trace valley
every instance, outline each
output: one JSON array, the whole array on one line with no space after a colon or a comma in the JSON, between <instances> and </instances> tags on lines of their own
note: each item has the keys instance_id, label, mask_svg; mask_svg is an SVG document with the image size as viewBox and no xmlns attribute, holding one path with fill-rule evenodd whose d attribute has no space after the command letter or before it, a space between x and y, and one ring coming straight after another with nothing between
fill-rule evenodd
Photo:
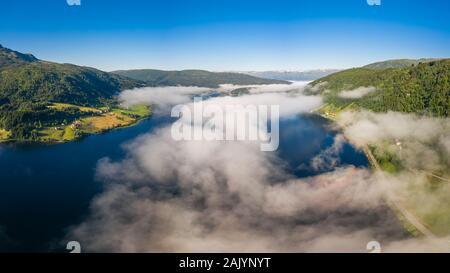
<instances>
[{"instance_id":1,"label":"valley","mask_svg":"<svg viewBox=\"0 0 450 273\"><path fill-rule=\"evenodd\" d=\"M130 126L149 116L151 111L142 105L136 106L131 109L123 108L117 98L121 91L148 86L168 86L189 85L213 88L225 83L238 84L270 84L287 82L260 78L236 73L216 73L197 70L175 71L146 70L134 71L120 71L109 73L92 68L68 64L62 64L40 60L31 54L25 54L0 46L0 142L65 142L78 139L85 135L104 132L119 127Z\"/></svg>"},{"instance_id":2,"label":"valley","mask_svg":"<svg viewBox=\"0 0 450 273\"><path fill-rule=\"evenodd\" d=\"M67 104L53 104L48 108L67 109L74 108L90 114L76 119L70 124L63 123L57 126L41 128L37 129L37 142L64 142L76 140L90 134L96 134L106 132L113 129L127 127L135 124L151 115L150 107L143 105L138 105L128 108L114 108L110 109L106 107L95 108L91 107L83 107Z\"/></svg>"},{"instance_id":3,"label":"valley","mask_svg":"<svg viewBox=\"0 0 450 273\"><path fill-rule=\"evenodd\" d=\"M72 144L82 146L86 154L94 134L106 139L129 132L101 134L116 129L136 126L135 137L149 129L145 124L169 117L159 116L143 121L154 115L152 104L135 104L125 107L119 99L121 92L138 88L162 88L166 86L192 86L206 88L204 94L215 93L210 98L232 98L253 97L256 86L288 86L283 92L292 96L299 92L312 96L320 96L324 103L311 116L301 115L295 119L282 120L282 125L289 134L282 133L279 156L288 162L288 171L301 179L335 170L334 159L328 165L312 171L306 166L320 155L333 147L337 132L325 128L316 113L331 121L332 126L338 126L348 142L339 154L337 162L343 166L347 163L363 169L370 163L374 172L384 173L380 180L391 180L408 181L410 174L414 175L421 182L407 183L403 191L386 195L386 203L396 217L395 235L403 237L399 225L412 237L420 237L429 234L433 236L447 236L450 232L450 201L449 197L450 188L445 180L449 175L446 154L437 154L438 162L431 167L410 164L410 152L416 152L414 145L419 142L430 150L437 150L436 138L416 140L412 132L399 136L387 134L372 141L360 143L348 130L363 117L363 122L380 122L373 125L383 127L384 115L398 115L393 119L403 119L414 122L429 119L445 132L450 108L449 79L450 63L447 59L396 60L372 64L359 68L337 71L315 80L300 91L288 81L265 79L237 73L221 73L198 70L166 71L152 69L106 72L86 67L42 61L29 54L24 54L1 47L0 88L0 141L9 147L80 141ZM300 140L315 144L314 153L302 150ZM118 146L127 139L121 137L104 147ZM233 84L233 88L226 91L218 91L223 84ZM352 177L337 175L335 179L347 181ZM384 211L379 217L391 219L392 215ZM91 163L100 160L100 154L94 153ZM62 168L66 173L70 168L70 162ZM6 148L11 157L16 156L13 151ZM423 207L424 200L433 200ZM57 175L64 178L65 172ZM92 173L86 171L86 178ZM42 245L35 246L40 249Z\"/></svg>"},{"instance_id":4,"label":"valley","mask_svg":"<svg viewBox=\"0 0 450 273\"><path fill-rule=\"evenodd\" d=\"M425 235L432 238L450 235L450 216L450 189L448 181L450 165L445 144L450 132L450 123L448 118L450 111L450 59L422 59L420 60L396 60L377 63L336 73L313 82L307 90L311 94L323 94L325 103L315 111L344 128L359 118L367 126L373 126L367 133L384 135L378 137L368 138L359 144L366 152L374 170L384 175L379 181L388 180L386 176L402 180L407 185L401 192L391 193L390 203L405 223L405 228L415 236ZM343 92L360 94L351 98L341 96ZM389 123L395 123L396 119L403 120L407 123L398 122L397 127L390 127ZM433 164L424 163L432 158ZM428 136L418 136L422 132ZM370 90L370 92L360 92L364 90ZM401 130L409 130L408 134ZM374 130L384 131L379 133Z\"/></svg>"}]
</instances>

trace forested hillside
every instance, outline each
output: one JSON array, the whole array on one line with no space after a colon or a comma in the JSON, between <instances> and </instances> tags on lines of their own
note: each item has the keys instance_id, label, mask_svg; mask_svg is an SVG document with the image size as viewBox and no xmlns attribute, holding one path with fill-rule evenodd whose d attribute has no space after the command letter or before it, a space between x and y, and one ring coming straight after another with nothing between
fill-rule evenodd
<instances>
[{"instance_id":1,"label":"forested hillside","mask_svg":"<svg viewBox=\"0 0 450 273\"><path fill-rule=\"evenodd\" d=\"M0 46L0 130L6 130L11 138L18 139L29 139L35 137L33 129L69 122L91 113L81 112L76 108L57 109L48 107L52 102L67 103L82 106L104 106L114 103L114 97L122 90L141 86L145 84L138 81L90 68L67 64L60 64L42 61L29 54L23 54Z\"/></svg>"},{"instance_id":2,"label":"forested hillside","mask_svg":"<svg viewBox=\"0 0 450 273\"><path fill-rule=\"evenodd\" d=\"M293 81L311 81L316 80L331 74L338 72L340 70L334 69L316 69L318 70L295 71L253 71L243 72L243 73L254 76L263 78L280 80Z\"/></svg>"},{"instance_id":3,"label":"forested hillside","mask_svg":"<svg viewBox=\"0 0 450 273\"><path fill-rule=\"evenodd\" d=\"M100 71L92 68L78 66L67 64L60 64L45 62L37 62L7 69L0 71L0 99L16 105L25 102L39 102L52 101L72 103L83 105L92 105L101 104L110 99L122 90L144 85L138 81Z\"/></svg>"},{"instance_id":4,"label":"forested hillside","mask_svg":"<svg viewBox=\"0 0 450 273\"><path fill-rule=\"evenodd\" d=\"M134 79L144 81L149 85L158 86L198 86L203 87L218 88L220 84L252 85L267 84L285 84L289 82L278 80L274 80L261 78L239 73L219 72L212 72L201 70L164 71L162 70L144 69L142 70L130 70L114 71L113 73Z\"/></svg>"},{"instance_id":5,"label":"forested hillside","mask_svg":"<svg viewBox=\"0 0 450 273\"><path fill-rule=\"evenodd\" d=\"M30 54L25 54L0 46L0 142L14 140L38 140L49 139L57 141L71 139L80 132L97 132L120 126L128 125L149 113L148 109L140 107L138 111L128 111L119 107L116 98L120 91L133 88L147 86L166 86L170 85L199 86L215 88L222 84L258 84L287 83L283 81L263 79L247 75L235 73L214 73L200 70L170 71L148 70L126 71L110 73L87 67L83 67L70 64L60 64L40 60Z\"/></svg>"},{"instance_id":6,"label":"forested hillside","mask_svg":"<svg viewBox=\"0 0 450 273\"><path fill-rule=\"evenodd\" d=\"M7 67L16 66L38 61L38 59L32 55L30 54L25 54L6 48L4 48L1 44L0 46L0 69Z\"/></svg>"},{"instance_id":7,"label":"forested hillside","mask_svg":"<svg viewBox=\"0 0 450 273\"><path fill-rule=\"evenodd\" d=\"M349 105L363 107L377 112L389 110L403 112L412 112L437 116L449 116L450 110L450 59L440 60L422 63L413 66L402 68L374 69L365 67L346 70L328 76L311 83L310 93L319 93L325 95L325 101L330 104L339 108L345 107ZM342 92L349 92L361 87L374 87L376 90L358 98L348 98L342 96Z\"/></svg>"},{"instance_id":8,"label":"forested hillside","mask_svg":"<svg viewBox=\"0 0 450 273\"><path fill-rule=\"evenodd\" d=\"M377 69L398 68L402 68L414 66L422 63L426 63L434 61L438 61L440 59L425 58L421 58L423 59L400 59L390 60L379 62L374 63L364 66L363 68Z\"/></svg>"}]
</instances>

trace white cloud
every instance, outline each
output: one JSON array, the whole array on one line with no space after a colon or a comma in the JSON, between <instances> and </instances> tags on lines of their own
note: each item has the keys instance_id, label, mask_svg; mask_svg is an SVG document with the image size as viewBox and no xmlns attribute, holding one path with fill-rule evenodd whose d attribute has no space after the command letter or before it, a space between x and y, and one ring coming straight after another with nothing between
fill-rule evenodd
<instances>
[{"instance_id":1,"label":"white cloud","mask_svg":"<svg viewBox=\"0 0 450 273\"><path fill-rule=\"evenodd\" d=\"M450 139L450 119L419 116L412 114L406 114L394 112L380 113L379 114L366 111L360 112L345 112L340 115L338 122L344 129L344 134L351 142L360 147L367 145L378 145L384 143L385 149L389 149L395 153L409 168L416 168L430 170L434 170L445 169L450 157L450 149L448 149L448 139Z\"/></svg>"},{"instance_id":2,"label":"white cloud","mask_svg":"<svg viewBox=\"0 0 450 273\"><path fill-rule=\"evenodd\" d=\"M87 251L136 252L318 252L326 251L365 252L366 243L375 239L381 242L383 251L441 251L445 249L431 241L406 237L395 216L385 204L385 193L392 192L403 198L412 198L411 193L426 186L426 177L405 171L394 175L385 175L382 181L368 170L349 166L338 168L334 171L300 180L285 172L284 162L273 153L262 153L257 144L248 142L192 141L177 142L172 139L169 125L137 139L126 146L127 157L117 162L107 158L98 162L97 177L105 184L105 191L92 202L90 218L69 233L68 238L79 240ZM358 146L397 139L407 144L405 160L420 152L431 143L437 143L447 150L450 128L447 120L419 117L397 113L375 114L367 112L355 113L342 114L339 122L347 138ZM234 104L278 104L284 116L312 109L321 102L320 97L304 97L301 92L288 92L283 86L278 93L261 87L257 93L236 97L215 97L205 102L219 105ZM121 97L125 103L139 102L171 104L186 101L191 94L206 91L195 88L149 89L159 94L147 95L148 89L138 90L139 95L126 92ZM334 157L342 148L344 137L338 134L333 145L311 161L320 171L322 164L337 164ZM423 213L439 204L440 197L450 194L450 187L444 187L439 197L427 195L420 196ZM426 155L422 161L432 161L432 155Z\"/></svg>"},{"instance_id":3,"label":"white cloud","mask_svg":"<svg viewBox=\"0 0 450 273\"><path fill-rule=\"evenodd\" d=\"M266 93L287 92L303 92L303 91L309 82L303 81L296 81L298 82L293 82L290 84L278 84L262 85L252 86L249 91L254 94L257 93Z\"/></svg>"},{"instance_id":4,"label":"white cloud","mask_svg":"<svg viewBox=\"0 0 450 273\"><path fill-rule=\"evenodd\" d=\"M310 165L313 170L317 171L326 171L335 168L340 162L340 153L342 152L345 141L345 137L341 134L337 134L334 139L333 145L324 150L319 154L312 158Z\"/></svg>"},{"instance_id":5,"label":"white cloud","mask_svg":"<svg viewBox=\"0 0 450 273\"><path fill-rule=\"evenodd\" d=\"M69 238L77 238L88 251L148 252L157 251L184 252L276 251L309 251L312 246L314 250L332 250L339 245L334 241L348 238L347 247L364 251L364 241L371 239L374 234L367 226L357 224L358 220L374 213L373 209L382 205L379 188L376 183L371 183L370 174L365 170L349 168L307 179L299 180L282 171L274 154L261 153L257 145L239 142L173 142L167 127L152 134L140 138L128 146L128 158L117 163L104 158L98 165L98 177L105 181L106 191L95 200L92 206L92 215L87 221L72 231ZM351 214L353 219L340 218L338 211ZM355 232L362 234L355 237ZM327 237L329 242L323 241Z\"/></svg>"},{"instance_id":6,"label":"white cloud","mask_svg":"<svg viewBox=\"0 0 450 273\"><path fill-rule=\"evenodd\" d=\"M324 81L326 82L321 82L313 86L312 86L308 84L305 88L306 91L310 94L316 94L320 91L329 84L327 83L329 82Z\"/></svg>"},{"instance_id":7,"label":"white cloud","mask_svg":"<svg viewBox=\"0 0 450 273\"><path fill-rule=\"evenodd\" d=\"M119 96L119 101L126 107L137 104L157 105L158 107L163 109L177 104L181 104L186 103L190 101L192 96L202 94L212 89L209 88L197 87L174 86L169 87L152 87L138 88L130 90L126 90L122 92Z\"/></svg>"},{"instance_id":8,"label":"white cloud","mask_svg":"<svg viewBox=\"0 0 450 273\"><path fill-rule=\"evenodd\" d=\"M274 93L258 93L254 95L245 95L238 97L228 97L230 96L213 98L204 102L207 104L213 104L218 105L224 108L227 105L280 105L280 116L287 116L292 115L303 112L307 112L321 105L322 101L321 97L315 96L305 96L297 93L293 94L287 93L276 92Z\"/></svg>"},{"instance_id":9,"label":"white cloud","mask_svg":"<svg viewBox=\"0 0 450 273\"><path fill-rule=\"evenodd\" d=\"M280 105L280 115L286 115L308 111L320 105L322 101L321 97L315 96L304 96L302 93L307 83L305 82L296 82L289 85L285 84L240 86L227 84L214 91L221 92L224 96L212 98L204 103L215 104L220 106L224 106L228 104L238 104L247 105L251 104L258 105L262 104L267 105ZM166 109L178 104L182 104L190 102L193 96L205 94L213 90L209 88L200 87L170 86L168 87L151 87L139 88L123 91L119 96L119 101L125 106L140 104L156 105L160 109ZM228 92L240 88L249 88L250 94L237 97L232 97L228 96Z\"/></svg>"},{"instance_id":10,"label":"white cloud","mask_svg":"<svg viewBox=\"0 0 450 273\"><path fill-rule=\"evenodd\" d=\"M80 6L81 4L81 0L66 0L67 4L70 6Z\"/></svg>"},{"instance_id":11,"label":"white cloud","mask_svg":"<svg viewBox=\"0 0 450 273\"><path fill-rule=\"evenodd\" d=\"M343 98L352 99L362 98L363 97L367 95L376 91L376 88L374 87L361 87L351 90L345 90L341 91L338 95Z\"/></svg>"},{"instance_id":12,"label":"white cloud","mask_svg":"<svg viewBox=\"0 0 450 273\"><path fill-rule=\"evenodd\" d=\"M436 246L431 242L406 239L400 225L384 203L385 186L394 189L405 189L403 181L421 180L413 175L406 177L386 177L386 183L378 183L368 170L351 167L340 168L333 172L303 179L297 179L284 172L280 160L272 154L261 153L257 145L240 142L210 142L206 141L174 142L167 127L142 137L127 146L128 157L116 163L107 158L99 162L97 175L105 184L105 191L92 202L92 214L85 222L71 231L68 238L79 240L87 251L126 252L246 252L320 252L324 251L365 252L366 243L375 239L382 241L383 251L412 251L406 246L413 246L416 252L423 249L436 251Z\"/></svg>"}]
</instances>

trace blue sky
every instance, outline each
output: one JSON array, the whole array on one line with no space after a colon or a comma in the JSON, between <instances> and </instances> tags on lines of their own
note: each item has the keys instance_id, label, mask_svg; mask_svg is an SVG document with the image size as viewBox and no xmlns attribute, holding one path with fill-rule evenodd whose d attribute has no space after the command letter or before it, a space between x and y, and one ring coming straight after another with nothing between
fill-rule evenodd
<instances>
[{"instance_id":1,"label":"blue sky","mask_svg":"<svg viewBox=\"0 0 450 273\"><path fill-rule=\"evenodd\" d=\"M30 52L42 59L60 62L68 62L107 70L139 68L176 69L204 69L216 71L231 70L292 70L326 68L344 68L358 66L381 60L397 58L450 57L450 0L381 0L381 6L369 6L365 0L257 0L122 0L81 0L81 6L69 6L65 0L1 0L0 5L0 44L24 52Z\"/></svg>"}]
</instances>

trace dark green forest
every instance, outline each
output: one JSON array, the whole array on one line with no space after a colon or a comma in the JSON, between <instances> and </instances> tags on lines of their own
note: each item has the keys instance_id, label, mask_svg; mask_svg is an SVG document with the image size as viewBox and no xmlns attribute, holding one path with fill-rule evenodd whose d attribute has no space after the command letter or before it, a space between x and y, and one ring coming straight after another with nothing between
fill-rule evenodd
<instances>
[{"instance_id":1,"label":"dark green forest","mask_svg":"<svg viewBox=\"0 0 450 273\"><path fill-rule=\"evenodd\" d=\"M53 102L69 103L82 106L98 106L111 104L115 102L115 97L121 90L143 86L143 82L104 72L91 68L67 64L60 64L42 61L29 54L23 54L0 46L0 128L5 129L12 132L12 137L17 140L32 139L34 135L33 129L69 122L87 114L75 109L56 110L46 107Z\"/></svg>"},{"instance_id":2,"label":"dark green forest","mask_svg":"<svg viewBox=\"0 0 450 273\"><path fill-rule=\"evenodd\" d=\"M311 85L317 87L309 89L308 93L319 93L324 95L326 103L332 104L338 107L344 107L352 103L357 106L378 112L394 111L448 117L450 112L450 59L424 62L401 68L374 69L365 67L346 70L328 76L313 82ZM361 98L351 99L339 97L339 93L345 90L352 90L359 87L376 87L376 91Z\"/></svg>"},{"instance_id":3,"label":"dark green forest","mask_svg":"<svg viewBox=\"0 0 450 273\"><path fill-rule=\"evenodd\" d=\"M201 86L214 88L223 83L250 84L287 83L282 81L264 79L237 73L215 73L198 70L176 71L145 70L139 71L125 71L113 73L104 72L90 67L83 67L70 64L60 64L40 60L30 54L25 54L0 46L0 128L11 132L11 138L17 140L35 140L38 128L67 124L85 115L90 115L90 113L82 112L75 108L63 109L55 109L47 107L54 102L65 103L80 106L100 107L105 106L113 106L117 103L116 96L123 90L146 86L170 86L174 85L195 86Z\"/></svg>"},{"instance_id":4,"label":"dark green forest","mask_svg":"<svg viewBox=\"0 0 450 273\"><path fill-rule=\"evenodd\" d=\"M252 85L265 84L287 84L287 81L266 79L239 73L221 72L212 72L201 70L164 71L162 70L144 69L142 70L124 70L111 72L118 75L125 76L134 79L143 81L152 86L194 86L214 88L218 88L220 84Z\"/></svg>"},{"instance_id":5,"label":"dark green forest","mask_svg":"<svg viewBox=\"0 0 450 273\"><path fill-rule=\"evenodd\" d=\"M138 81L100 71L92 68L78 66L67 64L60 64L45 62L36 62L20 66L0 70L0 100L7 101L14 105L19 105L24 102L46 102L50 101L70 103L78 105L88 105L93 106L106 103L105 101L110 100L122 90L144 85Z\"/></svg>"},{"instance_id":6,"label":"dark green forest","mask_svg":"<svg viewBox=\"0 0 450 273\"><path fill-rule=\"evenodd\" d=\"M83 112L76 108L58 109L47 107L54 102L65 103L81 106L101 107L114 105L120 91L131 88L147 86L198 86L216 88L221 84L237 84L241 85L287 83L283 81L265 79L238 73L218 73L199 70L170 71L152 70L132 70L109 73L92 68L42 61L29 54L20 53L0 46L0 128L10 131L14 140L29 140L35 138L36 129L63 124L67 124L89 113ZM312 94L322 94L325 98L325 102L340 108L350 105L380 112L391 110L395 111L448 117L450 110L450 60L420 59L422 60L395 60L376 63L360 68L351 69L332 74L313 82L308 92ZM359 87L375 87L376 91L360 98L350 99L341 97L339 93L343 90L352 90Z\"/></svg>"},{"instance_id":7,"label":"dark green forest","mask_svg":"<svg viewBox=\"0 0 450 273\"><path fill-rule=\"evenodd\" d=\"M81 117L91 115L92 113L83 112L75 108L69 108L62 111L49 108L47 103L22 103L19 109L15 108L13 105L9 104L2 105L0 113L1 117L0 121L2 128L9 130L13 133L12 137L17 140L32 140L37 139L38 135L36 130L48 126L58 126L62 124L66 125Z\"/></svg>"}]
</instances>

